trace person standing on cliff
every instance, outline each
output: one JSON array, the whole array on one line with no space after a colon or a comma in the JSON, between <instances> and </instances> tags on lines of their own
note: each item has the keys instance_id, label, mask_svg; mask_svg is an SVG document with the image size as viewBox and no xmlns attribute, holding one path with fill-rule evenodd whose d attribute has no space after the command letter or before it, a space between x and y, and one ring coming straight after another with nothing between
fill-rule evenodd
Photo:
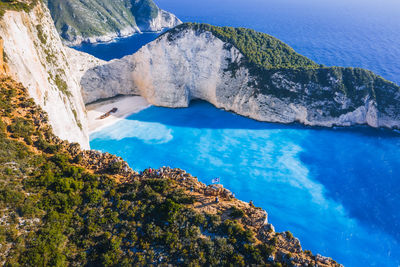
<instances>
[{"instance_id":1,"label":"person standing on cliff","mask_svg":"<svg viewBox=\"0 0 400 267\"><path fill-rule=\"evenodd\" d=\"M250 200L249 204L251 207L255 207L253 202L254 201Z\"/></svg>"}]
</instances>

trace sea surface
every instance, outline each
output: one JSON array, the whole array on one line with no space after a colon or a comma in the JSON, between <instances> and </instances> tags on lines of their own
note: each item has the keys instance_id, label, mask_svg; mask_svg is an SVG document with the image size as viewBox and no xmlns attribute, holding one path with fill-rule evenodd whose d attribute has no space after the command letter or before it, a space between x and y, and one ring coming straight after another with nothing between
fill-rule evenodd
<instances>
[{"instance_id":1,"label":"sea surface","mask_svg":"<svg viewBox=\"0 0 400 267\"><path fill-rule=\"evenodd\" d=\"M399 155L400 133L363 127L347 129L332 129L312 128L294 125L290 126L259 122L217 109L208 103L194 101L188 109L176 109L150 107L91 136L91 148L122 156L137 171L150 167L170 166L185 169L208 185L214 177L220 177L223 185L233 191L240 200L251 201L269 212L269 220L279 232L289 230L300 239L304 249L332 257L347 266L398 266L400 262L400 207L400 159Z\"/></svg>"},{"instance_id":2,"label":"sea surface","mask_svg":"<svg viewBox=\"0 0 400 267\"><path fill-rule=\"evenodd\" d=\"M205 102L194 101L188 109L174 109L151 107L90 136L92 148L113 153L126 159L134 169L139 170L149 167L171 166L185 169L207 184L215 177L221 177L221 182L241 199L247 201L251 200L269 213L269 220L279 232L289 230L301 241L303 248L331 257L347 266L400 266L400 133L393 131L360 127L328 129L266 123L259 122L217 109ZM369 69L396 83L400 84L400 1L388 0L323 0L246 0L195 1L173 0L156 0L159 6L174 13L184 21L202 22L224 26L238 26L251 28L271 34L287 43L300 53L326 65L355 66ZM156 38L157 34L143 34L101 45L83 45L79 49L107 60L124 56L137 50L144 44Z\"/></svg>"},{"instance_id":3,"label":"sea surface","mask_svg":"<svg viewBox=\"0 0 400 267\"><path fill-rule=\"evenodd\" d=\"M161 33L161 32L156 33L152 32L144 32L146 33L135 34L131 36L123 38L117 38L114 40L109 42L92 44L88 43L84 43L78 46L74 46L75 49L92 55L98 58L108 61L114 59L119 59L127 55L130 55L138 51L141 47L150 42L156 39Z\"/></svg>"}]
</instances>

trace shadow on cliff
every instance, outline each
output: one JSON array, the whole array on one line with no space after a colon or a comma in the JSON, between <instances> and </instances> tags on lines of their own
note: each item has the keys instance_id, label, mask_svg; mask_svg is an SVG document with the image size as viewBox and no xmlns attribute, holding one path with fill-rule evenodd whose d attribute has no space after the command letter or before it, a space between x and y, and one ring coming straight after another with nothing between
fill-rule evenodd
<instances>
[{"instance_id":1,"label":"shadow on cliff","mask_svg":"<svg viewBox=\"0 0 400 267\"><path fill-rule=\"evenodd\" d=\"M153 106L129 117L126 119L133 119L138 121L158 123L171 126L180 127L206 129L232 129L265 130L293 130L316 131L322 131L349 132L356 134L367 136L392 137L396 138L400 137L399 133L391 130L383 129L376 129L366 126L340 127L330 128L305 126L299 123L295 123L287 124L262 122L247 118L237 114L216 108L211 104L205 101L199 100L192 100L189 108L169 108Z\"/></svg>"}]
</instances>

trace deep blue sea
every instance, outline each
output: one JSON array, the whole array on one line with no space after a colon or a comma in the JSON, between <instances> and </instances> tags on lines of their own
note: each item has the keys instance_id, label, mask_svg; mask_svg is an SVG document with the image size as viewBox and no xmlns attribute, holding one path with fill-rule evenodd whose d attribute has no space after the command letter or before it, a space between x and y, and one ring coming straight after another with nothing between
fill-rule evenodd
<instances>
[{"instance_id":1,"label":"deep blue sea","mask_svg":"<svg viewBox=\"0 0 400 267\"><path fill-rule=\"evenodd\" d=\"M267 210L270 221L279 232L289 230L300 239L303 248L331 257L347 266L400 266L400 134L392 131L371 129L364 127L329 129L304 127L299 125L284 125L259 122L217 109L204 102L194 101L188 109L174 109L151 107L127 118L110 127L91 135L91 148L113 153L123 157L136 171L150 167L170 166L185 169L206 183L210 183L212 178L219 176L223 184L234 192L237 197L246 201L253 200L255 204ZM288 43L298 52L326 65L355 66L367 68L394 82L400 83L400 1L388 0L323 0L228 0L212 1L156 0L161 7L174 13L184 21L205 22L216 25L249 27L268 33ZM105 59L118 58L135 51L148 41L154 39L156 35L144 34L106 44L95 45L83 45L79 49Z\"/></svg>"},{"instance_id":2,"label":"deep blue sea","mask_svg":"<svg viewBox=\"0 0 400 267\"><path fill-rule=\"evenodd\" d=\"M144 45L152 41L158 37L160 33L154 33L151 32L147 33L136 34L125 38L118 38L111 42L92 44L84 43L78 46L72 47L80 51L88 53L98 58L108 61L114 59L121 58L127 55L133 54L138 50Z\"/></svg>"}]
</instances>

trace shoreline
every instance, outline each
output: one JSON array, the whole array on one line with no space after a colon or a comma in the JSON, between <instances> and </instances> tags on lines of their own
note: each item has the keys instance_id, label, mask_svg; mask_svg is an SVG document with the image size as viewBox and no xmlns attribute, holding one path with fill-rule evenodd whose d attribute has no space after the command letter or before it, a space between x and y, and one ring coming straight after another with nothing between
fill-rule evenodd
<instances>
[{"instance_id":1,"label":"shoreline","mask_svg":"<svg viewBox=\"0 0 400 267\"><path fill-rule=\"evenodd\" d=\"M77 41L73 42L63 40L64 45L74 49L82 47L84 45L95 45L108 44L116 42L122 39L127 39L136 35L147 34L162 34L172 28L170 28L165 27L158 31L137 31L127 35L116 35L112 37L110 35L106 35L90 37L86 37L86 39L85 40L82 36L82 41L78 42ZM95 39L95 41L91 41L91 39Z\"/></svg>"},{"instance_id":2,"label":"shoreline","mask_svg":"<svg viewBox=\"0 0 400 267\"><path fill-rule=\"evenodd\" d=\"M86 105L87 115L88 121L89 135L99 131L131 115L147 108L151 106L143 97L139 96L117 96L107 100L101 101ZM111 113L107 118L102 119L98 119L99 117L113 109L114 108L118 109L115 113Z\"/></svg>"}]
</instances>

